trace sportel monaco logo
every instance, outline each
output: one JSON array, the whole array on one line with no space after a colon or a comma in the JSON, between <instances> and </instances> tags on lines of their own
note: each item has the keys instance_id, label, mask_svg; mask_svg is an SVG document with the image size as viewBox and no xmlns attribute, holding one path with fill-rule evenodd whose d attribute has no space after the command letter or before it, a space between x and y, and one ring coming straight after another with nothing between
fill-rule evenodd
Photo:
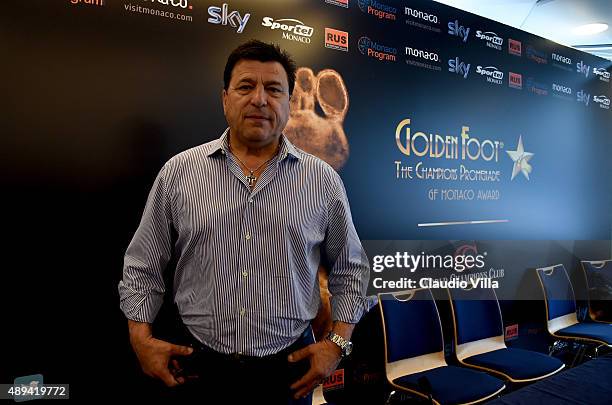
<instances>
[{"instance_id":1,"label":"sportel monaco logo","mask_svg":"<svg viewBox=\"0 0 612 405\"><path fill-rule=\"evenodd\" d=\"M383 45L371 40L369 37L364 36L358 39L358 48L361 54L370 57L378 59L380 61L388 61L395 62L397 57L397 49L395 48Z\"/></svg>"},{"instance_id":2,"label":"sportel monaco logo","mask_svg":"<svg viewBox=\"0 0 612 405\"><path fill-rule=\"evenodd\" d=\"M367 14L372 15L378 18L391 21L395 21L397 17L397 8L379 2L375 0L358 0L358 6L361 11Z\"/></svg>"},{"instance_id":3,"label":"sportel monaco logo","mask_svg":"<svg viewBox=\"0 0 612 405\"><path fill-rule=\"evenodd\" d=\"M582 90L577 93L577 97L576 101L585 105L586 106L588 106L590 102L591 96L590 94L585 92Z\"/></svg>"},{"instance_id":4,"label":"sportel monaco logo","mask_svg":"<svg viewBox=\"0 0 612 405\"><path fill-rule=\"evenodd\" d=\"M522 89L522 75L517 73L511 72L509 72L509 87L511 88L518 89Z\"/></svg>"},{"instance_id":5,"label":"sportel monaco logo","mask_svg":"<svg viewBox=\"0 0 612 405\"><path fill-rule=\"evenodd\" d=\"M502 50L503 38L499 37L496 33L489 31L485 32L478 30L476 32L476 38L486 41L486 46L500 51Z\"/></svg>"},{"instance_id":6,"label":"sportel monaco logo","mask_svg":"<svg viewBox=\"0 0 612 405\"><path fill-rule=\"evenodd\" d=\"M262 21L262 26L270 28L272 30L280 29L282 32L282 38L288 40L309 44L315 28L306 25L300 20L288 18L275 20L270 17L264 17Z\"/></svg>"},{"instance_id":7,"label":"sportel monaco logo","mask_svg":"<svg viewBox=\"0 0 612 405\"><path fill-rule=\"evenodd\" d=\"M246 13L242 17L239 11L234 11L228 12L228 4L224 3L221 7L215 6L209 6L208 11L209 17L207 21L210 23L218 25L229 25L234 28L236 28L236 33L242 33L250 17L250 13Z\"/></svg>"},{"instance_id":8,"label":"sportel monaco logo","mask_svg":"<svg viewBox=\"0 0 612 405\"><path fill-rule=\"evenodd\" d=\"M496 68L498 67L491 66L483 67L479 65L476 69L476 73L482 75L480 76L486 77L487 82L499 85L503 84L504 73Z\"/></svg>"},{"instance_id":9,"label":"sportel monaco logo","mask_svg":"<svg viewBox=\"0 0 612 405\"><path fill-rule=\"evenodd\" d=\"M468 39L470 30L470 28L467 28L460 24L458 20L456 20L448 23L448 34L452 36L456 36L460 38L461 38L462 42L466 43Z\"/></svg>"},{"instance_id":10,"label":"sportel monaco logo","mask_svg":"<svg viewBox=\"0 0 612 405\"><path fill-rule=\"evenodd\" d=\"M602 81L607 82L609 83L611 74L606 69L602 68L593 67L592 73L596 76Z\"/></svg>"},{"instance_id":11,"label":"sportel monaco logo","mask_svg":"<svg viewBox=\"0 0 612 405\"><path fill-rule=\"evenodd\" d=\"M509 54L510 54L518 56L522 56L522 43L519 41L513 39L509 39L508 42L508 50Z\"/></svg>"},{"instance_id":12,"label":"sportel monaco logo","mask_svg":"<svg viewBox=\"0 0 612 405\"><path fill-rule=\"evenodd\" d=\"M587 78L588 78L590 71L590 66L585 64L583 61L581 61L576 64L576 72L580 74L584 74L586 79Z\"/></svg>"},{"instance_id":13,"label":"sportel monaco logo","mask_svg":"<svg viewBox=\"0 0 612 405\"><path fill-rule=\"evenodd\" d=\"M599 107L606 110L610 109L610 99L604 95L600 95L598 96L594 96L593 98L593 102L599 105Z\"/></svg>"},{"instance_id":14,"label":"sportel monaco logo","mask_svg":"<svg viewBox=\"0 0 612 405\"><path fill-rule=\"evenodd\" d=\"M468 77L471 65L472 64L460 61L459 57L454 57L456 58L448 60L448 67L449 65L448 72L455 73L461 76L465 79Z\"/></svg>"},{"instance_id":15,"label":"sportel monaco logo","mask_svg":"<svg viewBox=\"0 0 612 405\"><path fill-rule=\"evenodd\" d=\"M338 30L330 28L325 27L325 47L328 48L348 52L348 32Z\"/></svg>"}]
</instances>

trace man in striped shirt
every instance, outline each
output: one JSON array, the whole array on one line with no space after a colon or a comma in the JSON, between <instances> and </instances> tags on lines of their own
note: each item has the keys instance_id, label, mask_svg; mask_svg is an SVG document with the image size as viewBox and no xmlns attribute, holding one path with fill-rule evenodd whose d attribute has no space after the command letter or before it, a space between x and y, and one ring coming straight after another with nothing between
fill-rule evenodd
<instances>
[{"instance_id":1,"label":"man in striped shirt","mask_svg":"<svg viewBox=\"0 0 612 405\"><path fill-rule=\"evenodd\" d=\"M128 319L131 344L145 373L171 386L184 384L188 377L180 371L188 365L200 375L200 383L187 385L209 389L227 389L229 403L241 403L266 392L268 403L310 404L312 390L336 368L342 356L348 353L353 328L367 308L365 293L369 276L369 264L353 224L345 190L338 174L325 162L293 146L282 133L289 116L289 101L294 85L296 66L288 55L275 46L258 41L250 41L235 49L229 56L224 72L223 107L229 127L220 138L185 151L171 158L160 171L150 192L140 224L125 254L123 277L119 284L120 307ZM173 344L153 337L151 325L159 311L165 289L163 273L170 259L175 258L174 299L182 321L193 340L192 347ZM315 318L321 302L317 274L320 264L329 269L333 330L327 338L313 344L310 322Z\"/></svg>"}]
</instances>

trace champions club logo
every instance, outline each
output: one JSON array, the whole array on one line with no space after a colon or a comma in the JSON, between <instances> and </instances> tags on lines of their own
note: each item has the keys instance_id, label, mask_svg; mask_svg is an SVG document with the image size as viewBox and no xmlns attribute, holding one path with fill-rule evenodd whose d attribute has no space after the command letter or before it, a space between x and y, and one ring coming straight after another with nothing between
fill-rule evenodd
<instances>
[{"instance_id":1,"label":"champions club logo","mask_svg":"<svg viewBox=\"0 0 612 405\"><path fill-rule=\"evenodd\" d=\"M458 37L462 40L463 44L467 42L469 36L470 28L467 28L460 24L458 20L456 20L448 23L448 33L449 35Z\"/></svg>"},{"instance_id":2,"label":"champions club logo","mask_svg":"<svg viewBox=\"0 0 612 405\"><path fill-rule=\"evenodd\" d=\"M347 32L325 27L325 47L328 48L348 52L348 32Z\"/></svg>"},{"instance_id":3,"label":"champions club logo","mask_svg":"<svg viewBox=\"0 0 612 405\"><path fill-rule=\"evenodd\" d=\"M449 72L457 74L461 76L465 79L468 77L471 65L472 64L460 61L459 57L455 57L454 59L450 59L448 62L449 69L448 67Z\"/></svg>"},{"instance_id":4,"label":"champions club logo","mask_svg":"<svg viewBox=\"0 0 612 405\"><path fill-rule=\"evenodd\" d=\"M363 36L358 40L358 48L361 54L370 57L377 59L380 61L388 61L395 62L397 55L397 49L395 48L386 46L373 41L369 37Z\"/></svg>"},{"instance_id":5,"label":"champions club logo","mask_svg":"<svg viewBox=\"0 0 612 405\"><path fill-rule=\"evenodd\" d=\"M314 31L314 28L306 25L300 20L287 18L275 20L270 17L264 17L262 20L262 26L270 28L272 30L280 29L282 32L282 38L288 40L309 44L311 43L311 37Z\"/></svg>"},{"instance_id":6,"label":"champions club logo","mask_svg":"<svg viewBox=\"0 0 612 405\"><path fill-rule=\"evenodd\" d=\"M228 4L224 3L222 7L214 6L209 6L208 11L209 17L207 21L210 23L223 26L228 25L236 29L236 33L242 33L250 17L250 13L247 13L241 16L240 12L233 10L235 11L228 12Z\"/></svg>"},{"instance_id":7,"label":"champions club logo","mask_svg":"<svg viewBox=\"0 0 612 405\"><path fill-rule=\"evenodd\" d=\"M594 96L593 98L593 102L599 105L599 107L606 110L610 109L610 99L604 95L599 95L601 96Z\"/></svg>"},{"instance_id":8,"label":"champions club logo","mask_svg":"<svg viewBox=\"0 0 612 405\"><path fill-rule=\"evenodd\" d=\"M397 17L397 8L381 3L375 0L358 0L358 6L361 11L367 14L375 16L380 19L395 21Z\"/></svg>"},{"instance_id":9,"label":"champions club logo","mask_svg":"<svg viewBox=\"0 0 612 405\"><path fill-rule=\"evenodd\" d=\"M499 37L496 33L487 31L488 32L484 32L477 29L476 34L476 38L486 41L486 46L500 51L502 50L503 38Z\"/></svg>"},{"instance_id":10,"label":"champions club logo","mask_svg":"<svg viewBox=\"0 0 612 405\"><path fill-rule=\"evenodd\" d=\"M498 67L491 66L483 67L479 65L476 69L476 73L486 78L487 82L499 85L503 84L504 73L496 68Z\"/></svg>"}]
</instances>

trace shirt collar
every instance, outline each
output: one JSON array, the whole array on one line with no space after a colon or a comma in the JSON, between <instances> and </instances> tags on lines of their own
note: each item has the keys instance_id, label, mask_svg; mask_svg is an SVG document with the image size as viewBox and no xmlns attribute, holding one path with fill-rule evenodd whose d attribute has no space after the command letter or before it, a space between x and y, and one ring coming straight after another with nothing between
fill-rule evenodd
<instances>
[{"instance_id":1,"label":"shirt collar","mask_svg":"<svg viewBox=\"0 0 612 405\"><path fill-rule=\"evenodd\" d=\"M283 160L288 156L292 158L301 159L302 155L300 151L294 146L284 134L281 134L280 140L279 157L279 161ZM212 156L220 153L226 155L229 151L229 126L219 138L212 141L210 149L206 156Z\"/></svg>"}]
</instances>

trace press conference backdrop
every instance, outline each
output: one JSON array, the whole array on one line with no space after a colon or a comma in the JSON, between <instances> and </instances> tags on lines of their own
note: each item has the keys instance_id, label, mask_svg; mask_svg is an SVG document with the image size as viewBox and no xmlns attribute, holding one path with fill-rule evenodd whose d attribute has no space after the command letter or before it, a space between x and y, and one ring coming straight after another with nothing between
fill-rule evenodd
<instances>
[{"instance_id":1,"label":"press conference backdrop","mask_svg":"<svg viewBox=\"0 0 612 405\"><path fill-rule=\"evenodd\" d=\"M221 106L222 72L229 50L251 38L277 43L293 55L300 69L287 135L299 146L333 164L344 180L357 229L371 257L378 248L377 241L408 241L414 253L442 248L453 252L463 241L476 251L497 251L488 266L515 270L510 286L519 288L526 267L564 262L569 269L577 260L610 258L612 124L610 62L453 8L426 0L391 1L321 0L317 1L85 0L11 0L1 5L0 42L5 52L2 65L2 160L6 241L5 309L21 314L80 312L78 318L39 318L34 328L38 332L53 330L72 331L71 340L81 336L77 327L86 319L98 325L116 324L120 318L115 286L121 275L122 255L138 223L149 188L160 166L174 154L218 137L226 127ZM17 347L30 347L38 365L62 363L59 352L36 350L39 335L27 328L14 336ZM65 334L49 336L48 344L66 345ZM9 363L28 372L24 362ZM126 338L118 332L113 341Z\"/></svg>"}]
</instances>

